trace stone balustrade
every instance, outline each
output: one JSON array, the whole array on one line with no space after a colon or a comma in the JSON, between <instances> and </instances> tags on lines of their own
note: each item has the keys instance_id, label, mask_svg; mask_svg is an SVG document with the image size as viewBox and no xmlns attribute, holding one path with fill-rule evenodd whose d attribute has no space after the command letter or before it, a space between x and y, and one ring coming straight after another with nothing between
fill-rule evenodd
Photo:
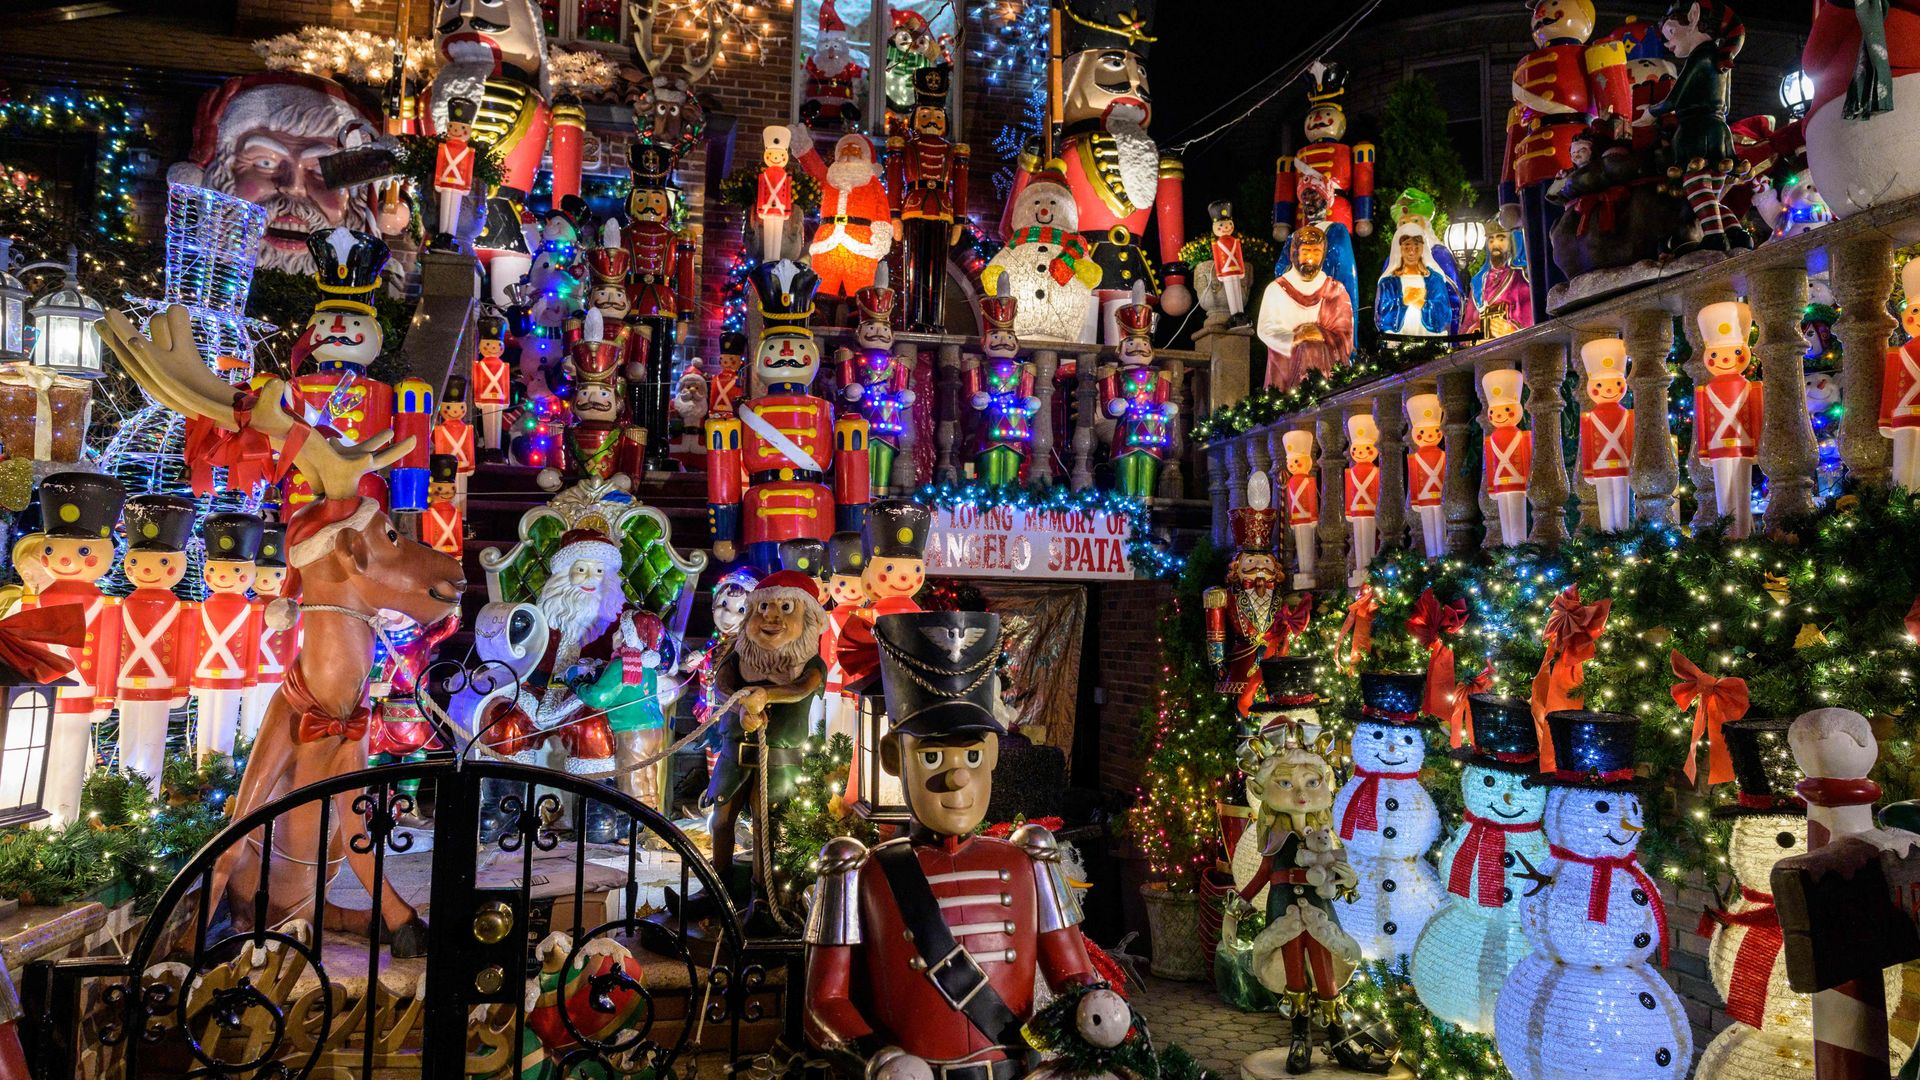
<instances>
[{"instance_id":1,"label":"stone balustrade","mask_svg":"<svg viewBox=\"0 0 1920 1080\"><path fill-rule=\"evenodd\" d=\"M1745 298L1759 330L1755 356L1766 391L1757 466L1769 481L1764 527L1813 511L1817 454L1804 399L1799 323L1811 273L1826 272L1842 315L1835 329L1844 349L1839 381L1846 406L1837 440L1842 463L1855 483L1882 486L1889 480L1890 443L1876 430L1883 362L1894 321L1888 313L1893 249L1920 241L1920 197L1872 209L1796 237L1780 239L1704 268L1589 305L1539 325L1331 395L1299 413L1206 446L1211 491L1227 500L1213 515L1215 543L1228 546L1227 510L1243 504L1248 470L1279 465L1278 433L1306 427L1317 431L1323 509L1320 536L1321 584L1331 584L1347 542L1339 505L1347 415L1371 410L1381 431L1383 487L1379 526L1381 551L1402 545L1414 516L1406 507L1404 400L1413 393L1438 393L1442 403L1448 462L1442 500L1448 551L1459 553L1502 542L1473 439L1486 429L1480 377L1492 369L1519 368L1528 393L1526 412L1535 451L1529 476L1530 542L1553 545L1598 522L1591 486L1580 479L1579 462L1560 455L1566 388L1578 395L1579 345L1600 337L1623 337L1632 365L1629 381L1636 417L1629 482L1636 522L1679 524L1681 457L1697 509L1690 523L1701 527L1717 520L1712 471L1687 447L1676 448L1667 423L1675 319L1693 350L1685 372L1697 386L1706 379L1694 315L1707 302ZM1214 358L1213 403L1220 406L1220 389L1240 386L1221 374L1221 347L1196 337ZM1242 357L1234 367L1244 380L1249 366Z\"/></svg>"}]
</instances>

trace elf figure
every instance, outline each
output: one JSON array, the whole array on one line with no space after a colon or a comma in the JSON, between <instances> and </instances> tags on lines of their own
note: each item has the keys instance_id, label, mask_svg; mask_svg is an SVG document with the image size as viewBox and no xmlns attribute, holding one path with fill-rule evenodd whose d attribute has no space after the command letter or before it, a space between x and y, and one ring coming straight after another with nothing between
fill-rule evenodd
<instances>
[{"instance_id":1,"label":"elf figure","mask_svg":"<svg viewBox=\"0 0 1920 1080\"><path fill-rule=\"evenodd\" d=\"M1423 551L1430 560L1445 554L1445 524L1442 501L1448 456L1444 447L1443 412L1440 400L1436 394L1415 394L1408 397L1405 404L1414 449L1409 452L1407 462L1409 501L1420 522Z\"/></svg>"},{"instance_id":2,"label":"elf figure","mask_svg":"<svg viewBox=\"0 0 1920 1080\"><path fill-rule=\"evenodd\" d=\"M1178 410L1171 400L1173 375L1155 368L1151 336L1155 311L1144 300L1144 286L1135 285L1133 302L1120 308L1116 316L1124 334L1118 350L1119 365L1109 370L1100 383L1100 395L1105 413L1116 420L1111 452L1120 492L1138 498L1151 498L1157 490L1158 472L1171 440L1169 427Z\"/></svg>"},{"instance_id":3,"label":"elf figure","mask_svg":"<svg viewBox=\"0 0 1920 1080\"><path fill-rule=\"evenodd\" d=\"M1626 391L1627 354L1624 340L1613 338L1586 342L1580 350L1586 377L1585 388L1590 404L1582 413L1579 440L1581 475L1595 487L1600 530L1604 533L1626 532L1631 526L1631 497L1629 477L1634 441L1634 413L1621 404Z\"/></svg>"},{"instance_id":4,"label":"elf figure","mask_svg":"<svg viewBox=\"0 0 1920 1080\"><path fill-rule=\"evenodd\" d=\"M195 505L191 499L165 495L138 495L127 500L122 519L128 542L122 569L135 590L122 600L117 651L119 667L115 690L120 726L119 761L122 771L145 776L150 790L158 794L170 710L187 704L193 667L195 635L193 605L181 601L172 590L184 579L187 569L186 546L193 529Z\"/></svg>"},{"instance_id":5,"label":"elf figure","mask_svg":"<svg viewBox=\"0 0 1920 1080\"><path fill-rule=\"evenodd\" d=\"M1338 63L1314 61L1302 76L1308 88L1309 109L1303 125L1308 142L1297 152L1278 161L1274 189L1273 237L1282 247L1281 266L1276 268L1276 277L1288 267L1287 239L1297 228L1310 225L1319 228L1325 236L1324 272L1345 287L1350 311L1359 309L1358 283L1352 236L1371 236L1376 150L1371 142L1344 143L1348 125L1340 99L1344 94L1346 73Z\"/></svg>"},{"instance_id":6,"label":"elf figure","mask_svg":"<svg viewBox=\"0 0 1920 1080\"><path fill-rule=\"evenodd\" d=\"M201 531L204 547L202 579L210 594L196 606L198 615L191 686L196 705L194 744L196 759L203 762L213 752L231 756L240 723L245 689L257 671L258 630L247 594L255 579L255 564L263 534L261 518L241 513L214 513L206 518Z\"/></svg>"},{"instance_id":7,"label":"elf figure","mask_svg":"<svg viewBox=\"0 0 1920 1080\"><path fill-rule=\"evenodd\" d=\"M1697 316L1706 366L1711 377L1695 394L1695 451L1713 467L1717 514L1729 520L1728 538L1741 539L1749 535L1752 527L1751 480L1763 419L1763 385L1757 380L1747 380L1745 373L1751 362L1750 338L1751 316L1749 305L1730 301L1704 305Z\"/></svg>"},{"instance_id":8,"label":"elf figure","mask_svg":"<svg viewBox=\"0 0 1920 1080\"><path fill-rule=\"evenodd\" d=\"M22 607L70 606L87 630L80 648L59 648L73 666L67 683L57 687L55 712L47 742L47 765L42 805L51 815L50 827L57 828L77 818L84 781L94 768L93 727L111 711L117 674L119 601L103 596L97 583L112 570L116 552L111 535L126 497L122 483L110 477L89 473L65 472L48 475L41 481L38 494L45 534L27 538L15 556L34 560L48 582L22 601Z\"/></svg>"},{"instance_id":9,"label":"elf figure","mask_svg":"<svg viewBox=\"0 0 1920 1080\"><path fill-rule=\"evenodd\" d=\"M787 166L790 160L791 132L784 125L769 125L763 129L763 165L758 176L754 215L760 231L761 245L761 262L768 263L778 261L781 256L786 224L792 213L793 193Z\"/></svg>"},{"instance_id":10,"label":"elf figure","mask_svg":"<svg viewBox=\"0 0 1920 1080\"><path fill-rule=\"evenodd\" d=\"M1902 326L1910 339L1898 348L1887 351L1884 360L1884 378L1879 407L1879 432L1893 442L1891 470L1893 482L1908 491L1920 491L1920 260L1913 260L1902 266L1902 281L1906 298L1901 315Z\"/></svg>"},{"instance_id":11,"label":"elf figure","mask_svg":"<svg viewBox=\"0 0 1920 1080\"><path fill-rule=\"evenodd\" d=\"M1521 429L1521 372L1515 369L1498 369L1486 373L1482 380L1487 407L1487 420L1492 429L1483 440L1484 489L1493 498L1498 512L1501 546L1514 546L1526 542L1529 533L1527 487L1533 453L1532 433Z\"/></svg>"},{"instance_id":12,"label":"elf figure","mask_svg":"<svg viewBox=\"0 0 1920 1080\"><path fill-rule=\"evenodd\" d=\"M979 304L983 325L981 362L967 370L967 390L972 408L979 413L976 477L991 486L1018 484L1032 437L1030 422L1041 404L1033 392L1035 371L1033 363L1019 360L1020 344L1013 329L1018 307L1015 297L1007 293L1006 277L998 279L1000 294L981 298Z\"/></svg>"},{"instance_id":13,"label":"elf figure","mask_svg":"<svg viewBox=\"0 0 1920 1080\"><path fill-rule=\"evenodd\" d=\"M485 308L477 321L477 337L476 354L472 364L473 403L478 415L482 448L496 453L502 450L502 416L512 399L512 371L504 358L507 328L505 317L495 309Z\"/></svg>"},{"instance_id":14,"label":"elf figure","mask_svg":"<svg viewBox=\"0 0 1920 1080\"><path fill-rule=\"evenodd\" d=\"M260 547L255 560L252 607L256 642L256 673L244 692L240 735L250 742L256 739L270 702L284 680L286 668L300 648L301 634L299 623L297 586L293 586L286 558L286 524L267 520L262 525Z\"/></svg>"},{"instance_id":15,"label":"elf figure","mask_svg":"<svg viewBox=\"0 0 1920 1080\"><path fill-rule=\"evenodd\" d=\"M464 525L459 484L458 460L448 454L434 454L431 458L430 470L432 475L429 493L429 506L421 522L422 539L429 547L459 559L464 555Z\"/></svg>"},{"instance_id":16,"label":"elf figure","mask_svg":"<svg viewBox=\"0 0 1920 1080\"><path fill-rule=\"evenodd\" d=\"M1296 565L1293 586L1295 590L1309 590L1316 586L1316 534L1319 518L1319 496L1314 466L1315 444L1313 434L1306 430L1292 430L1282 436L1288 475L1285 491L1287 519L1295 539Z\"/></svg>"},{"instance_id":17,"label":"elf figure","mask_svg":"<svg viewBox=\"0 0 1920 1080\"><path fill-rule=\"evenodd\" d=\"M293 347L290 362L296 372L310 359L315 369L291 380L288 396L308 425L329 428L346 444L357 444L392 430L394 419L394 390L390 385L369 376L366 369L381 355L384 339L373 303L391 252L380 238L343 228L316 230L307 237L308 248L317 268L314 277L322 296ZM287 502L292 508L313 500L310 484L294 467ZM374 473L362 478L361 493L385 498L385 485Z\"/></svg>"},{"instance_id":18,"label":"elf figure","mask_svg":"<svg viewBox=\"0 0 1920 1080\"><path fill-rule=\"evenodd\" d=\"M842 347L837 354L842 398L869 424L868 448L873 494L882 495L890 485L893 462L911 417L910 408L917 396L910 388L911 366L893 354L894 337L891 325L896 293L888 286L889 275L886 265L878 267L874 284L856 291L855 302L859 310L853 349Z\"/></svg>"},{"instance_id":19,"label":"elf figure","mask_svg":"<svg viewBox=\"0 0 1920 1080\"><path fill-rule=\"evenodd\" d=\"M914 74L915 105L908 134L890 136L887 145L887 186L893 198L895 233L904 239L902 270L905 280L904 327L917 332L944 332L944 286L949 247L958 237L965 214L969 147L948 140L947 101L951 76L946 64L919 68Z\"/></svg>"},{"instance_id":20,"label":"elf figure","mask_svg":"<svg viewBox=\"0 0 1920 1080\"><path fill-rule=\"evenodd\" d=\"M1208 205L1214 239L1211 244L1215 277L1225 293L1229 313L1228 326L1234 328L1247 325L1250 321L1245 313L1245 289L1246 265L1240 239L1236 236L1231 202L1217 201Z\"/></svg>"},{"instance_id":21,"label":"elf figure","mask_svg":"<svg viewBox=\"0 0 1920 1080\"><path fill-rule=\"evenodd\" d=\"M469 142L479 103L470 98L456 98L447 103L447 122L444 141L436 148L433 186L438 198L438 231L431 242L430 251L458 252L457 234L463 202L473 189L476 153Z\"/></svg>"},{"instance_id":22,"label":"elf figure","mask_svg":"<svg viewBox=\"0 0 1920 1080\"><path fill-rule=\"evenodd\" d=\"M1376 540L1376 525L1380 494L1380 480L1377 424L1371 415L1352 415L1347 418L1349 466L1344 470L1345 518L1353 533L1353 567L1348 580L1349 587L1357 587L1364 582L1375 552Z\"/></svg>"},{"instance_id":23,"label":"elf figure","mask_svg":"<svg viewBox=\"0 0 1920 1080\"><path fill-rule=\"evenodd\" d=\"M473 428L466 422L468 389L467 381L464 376L450 375L438 409L431 439L431 454L449 456L454 459L455 506L464 514L468 481L477 466L476 449ZM430 477L430 484L438 482Z\"/></svg>"},{"instance_id":24,"label":"elf figure","mask_svg":"<svg viewBox=\"0 0 1920 1080\"><path fill-rule=\"evenodd\" d=\"M1701 230L1700 249L1720 251L1753 247L1753 240L1726 201L1739 159L1726 117L1730 102L1732 63L1744 44L1745 29L1734 11L1721 0L1688 0L1674 5L1661 25L1661 34L1673 56L1682 61L1678 76L1668 96L1651 110L1656 114L1670 114L1676 119L1671 135L1669 176L1681 178L1688 205Z\"/></svg>"},{"instance_id":25,"label":"elf figure","mask_svg":"<svg viewBox=\"0 0 1920 1080\"><path fill-rule=\"evenodd\" d=\"M667 746L668 723L659 701L658 675L661 669L673 665L676 642L656 614L629 606L617 619L612 659L592 683L579 688L579 695L589 708L605 711L613 738L616 762L616 783L620 790L650 806L659 807L661 763L641 764L659 754Z\"/></svg>"}]
</instances>

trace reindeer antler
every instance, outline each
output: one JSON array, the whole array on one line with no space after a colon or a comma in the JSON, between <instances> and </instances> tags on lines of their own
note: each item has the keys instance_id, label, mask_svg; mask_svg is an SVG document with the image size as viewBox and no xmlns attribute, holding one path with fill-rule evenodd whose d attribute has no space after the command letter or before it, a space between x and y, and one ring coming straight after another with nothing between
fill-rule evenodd
<instances>
[{"instance_id":1,"label":"reindeer antler","mask_svg":"<svg viewBox=\"0 0 1920 1080\"><path fill-rule=\"evenodd\" d=\"M697 63L693 60L693 48L686 48L687 62L683 64L689 95L692 95L692 86L706 76L716 64L720 56L725 23L720 13L709 8L706 29L706 56Z\"/></svg>"},{"instance_id":2,"label":"reindeer antler","mask_svg":"<svg viewBox=\"0 0 1920 1080\"><path fill-rule=\"evenodd\" d=\"M653 25L654 17L652 8L654 0L628 0L629 23L632 28L633 45L643 68L649 77L660 79L663 65L671 60L675 46L667 44L664 52L656 56L652 49Z\"/></svg>"},{"instance_id":3,"label":"reindeer antler","mask_svg":"<svg viewBox=\"0 0 1920 1080\"><path fill-rule=\"evenodd\" d=\"M239 389L221 379L207 367L193 340L191 316L186 307L175 304L149 323L150 337L141 333L121 311L109 309L99 329L103 339L134 380L160 404L191 419L204 419L227 431L240 430L234 415L234 398ZM411 436L390 447L391 433L383 433L352 447L324 438L307 437L298 443L294 460L322 498L353 497L362 476L390 465L408 453L415 443ZM250 422L279 451L303 424L287 412L282 402L287 385L276 377L263 382Z\"/></svg>"}]
</instances>

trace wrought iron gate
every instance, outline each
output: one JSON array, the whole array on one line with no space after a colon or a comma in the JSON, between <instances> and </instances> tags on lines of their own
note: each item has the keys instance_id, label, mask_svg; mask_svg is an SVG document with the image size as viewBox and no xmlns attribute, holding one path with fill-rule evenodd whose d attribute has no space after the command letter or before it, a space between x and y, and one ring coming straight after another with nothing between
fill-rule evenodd
<instances>
[{"instance_id":1,"label":"wrought iron gate","mask_svg":"<svg viewBox=\"0 0 1920 1080\"><path fill-rule=\"evenodd\" d=\"M559 1080L564 1077L663 1077L702 1048L739 1059L743 1025L769 1018L782 948L750 952L718 875L688 837L660 814L611 788L551 770L491 761L383 766L302 788L232 824L184 865L124 958L70 960L29 970L23 984L30 1058L40 1077L150 1077L283 1078L404 1075ZM426 910L426 957L396 959L380 933L347 930L359 881L340 844L329 845L329 825L348 798L354 815L339 839L372 862L371 923L381 924L385 883ZM256 851L258 885L233 909L209 893L220 865L244 844ZM294 853L273 838L295 810L321 820L315 851ZM415 801L401 789L417 784L436 806L431 836L399 825ZM317 917L271 916L308 891L330 901ZM683 910L690 891L705 897L698 920Z\"/></svg>"}]
</instances>

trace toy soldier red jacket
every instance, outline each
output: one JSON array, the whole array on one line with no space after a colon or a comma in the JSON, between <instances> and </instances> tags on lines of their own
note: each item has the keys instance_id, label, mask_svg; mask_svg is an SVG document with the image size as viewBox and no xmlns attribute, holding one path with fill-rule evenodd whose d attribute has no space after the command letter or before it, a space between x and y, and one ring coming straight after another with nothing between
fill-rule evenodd
<instances>
[{"instance_id":1,"label":"toy soldier red jacket","mask_svg":"<svg viewBox=\"0 0 1920 1080\"><path fill-rule=\"evenodd\" d=\"M1440 505L1444 486L1446 463L1446 452L1441 446L1420 447L1408 455L1410 504L1415 508Z\"/></svg>"},{"instance_id":2,"label":"toy soldier red jacket","mask_svg":"<svg viewBox=\"0 0 1920 1080\"><path fill-rule=\"evenodd\" d=\"M1356 146L1333 140L1310 142L1292 155L1281 159L1275 178L1274 201L1274 220L1276 224L1296 225L1300 169L1302 165L1310 167L1330 182L1336 194L1325 211L1325 224L1340 224L1352 229L1355 219L1371 218L1374 186L1375 149L1371 143L1361 143Z\"/></svg>"},{"instance_id":3,"label":"toy soldier red jacket","mask_svg":"<svg viewBox=\"0 0 1920 1080\"><path fill-rule=\"evenodd\" d=\"M1696 392L1695 418L1696 448L1703 458L1750 458L1756 455L1758 434L1762 427L1763 385L1738 374L1715 376Z\"/></svg>"},{"instance_id":4,"label":"toy soldier red jacket","mask_svg":"<svg viewBox=\"0 0 1920 1080\"><path fill-rule=\"evenodd\" d=\"M1531 432L1515 428L1496 428L1485 438L1484 471L1488 494L1500 494L1526 490L1527 482L1531 470L1532 448Z\"/></svg>"},{"instance_id":5,"label":"toy soldier red jacket","mask_svg":"<svg viewBox=\"0 0 1920 1080\"><path fill-rule=\"evenodd\" d=\"M1883 387L1880 400L1879 426L1883 428L1920 427L1920 343L1910 341L1897 349L1888 350L1885 355Z\"/></svg>"},{"instance_id":6,"label":"toy soldier red jacket","mask_svg":"<svg viewBox=\"0 0 1920 1080\"><path fill-rule=\"evenodd\" d=\"M693 271L693 246L661 222L637 221L626 226L626 247L632 252L631 275L628 290L632 316L678 318L688 297L694 296Z\"/></svg>"},{"instance_id":7,"label":"toy soldier red jacket","mask_svg":"<svg viewBox=\"0 0 1920 1080\"><path fill-rule=\"evenodd\" d=\"M1619 42L1585 43L1567 42L1544 46L1528 54L1516 65L1512 81L1514 104L1509 113L1500 187L1502 203L1517 201L1517 189L1547 182L1572 166L1571 147L1574 136L1583 131L1590 117L1632 118L1632 86L1627 73L1624 47Z\"/></svg>"},{"instance_id":8,"label":"toy soldier red jacket","mask_svg":"<svg viewBox=\"0 0 1920 1080\"><path fill-rule=\"evenodd\" d=\"M430 504L422 523L423 536L429 547L458 558L462 556L464 547L464 530L462 516L453 502L438 499Z\"/></svg>"},{"instance_id":9,"label":"toy soldier red jacket","mask_svg":"<svg viewBox=\"0 0 1920 1080\"><path fill-rule=\"evenodd\" d=\"M1345 471L1345 516L1350 518L1359 517L1373 517L1377 515L1380 496L1380 475L1378 465L1368 462L1351 464Z\"/></svg>"},{"instance_id":10,"label":"toy soldier red jacket","mask_svg":"<svg viewBox=\"0 0 1920 1080\"><path fill-rule=\"evenodd\" d=\"M169 590L141 587L122 600L118 649L120 660L116 696L122 701L174 701L185 698L191 677L193 636L189 620L195 617L192 604L182 602Z\"/></svg>"},{"instance_id":11,"label":"toy soldier red jacket","mask_svg":"<svg viewBox=\"0 0 1920 1080\"><path fill-rule=\"evenodd\" d=\"M504 407L511 402L511 372L506 362L499 358L476 357L472 365L474 402L477 406L494 407Z\"/></svg>"},{"instance_id":12,"label":"toy soldier red jacket","mask_svg":"<svg viewBox=\"0 0 1920 1080\"><path fill-rule=\"evenodd\" d=\"M73 669L69 676L83 689L91 688L95 693L91 701L81 693L64 694L59 697L59 711L89 714L99 708L110 708L118 675L118 664L120 604L119 600L102 596L96 584L78 580L57 580L22 603L24 608L48 608L67 605L80 606L85 629L81 647L65 650Z\"/></svg>"},{"instance_id":13,"label":"toy soldier red jacket","mask_svg":"<svg viewBox=\"0 0 1920 1080\"><path fill-rule=\"evenodd\" d=\"M1627 476L1631 462L1634 434L1634 414L1616 401L1591 405L1582 415L1579 440L1581 473L1587 479Z\"/></svg>"},{"instance_id":14,"label":"toy soldier red jacket","mask_svg":"<svg viewBox=\"0 0 1920 1080\"><path fill-rule=\"evenodd\" d=\"M244 689L257 674L259 637L253 622L253 607L245 596L234 593L213 593L197 605L197 633L193 645L194 665L190 684L196 689Z\"/></svg>"},{"instance_id":15,"label":"toy soldier red jacket","mask_svg":"<svg viewBox=\"0 0 1920 1080\"><path fill-rule=\"evenodd\" d=\"M1293 476L1289 475L1286 485L1287 513L1289 525L1315 524L1319 517L1319 501L1316 478L1309 476Z\"/></svg>"},{"instance_id":16,"label":"toy soldier red jacket","mask_svg":"<svg viewBox=\"0 0 1920 1080\"><path fill-rule=\"evenodd\" d=\"M763 167L758 177L755 212L757 216L784 218L791 216L792 204L792 190L790 177L784 167Z\"/></svg>"}]
</instances>

